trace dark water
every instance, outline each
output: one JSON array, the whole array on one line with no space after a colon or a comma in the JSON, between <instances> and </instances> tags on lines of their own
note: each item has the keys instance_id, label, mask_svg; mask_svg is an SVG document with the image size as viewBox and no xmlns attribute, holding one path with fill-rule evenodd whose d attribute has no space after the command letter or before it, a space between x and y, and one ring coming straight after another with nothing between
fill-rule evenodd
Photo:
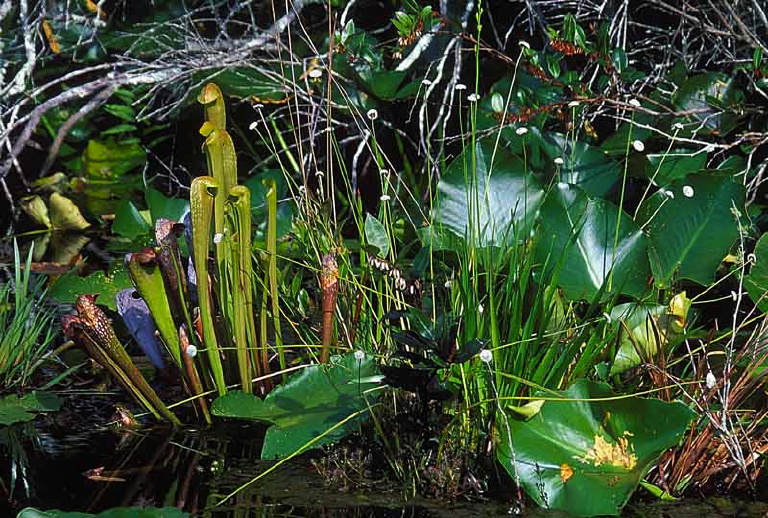
<instances>
[{"instance_id":1,"label":"dark water","mask_svg":"<svg viewBox=\"0 0 768 518\"><path fill-rule=\"evenodd\" d=\"M234 423L218 431L158 429L120 434L103 427L110 419L111 405L91 404L92 397L69 396L66 400L67 410L26 428L30 436L23 438L23 426L14 428L24 446L29 497L20 483L15 484L14 502L0 501L0 517L15 516L17 509L29 505L44 509L97 512L116 506L174 506L207 518L284 517L474 517L515 516L514 503L501 501L445 502L420 498L405 499L399 488L377 486L367 491L342 490L339 485L329 486L306 457L287 462L227 500L227 495L273 466L272 462L259 460L264 427ZM631 502L622 514L627 517L682 518L768 517L768 504L719 498L704 500L687 499L672 503L652 502ZM531 508L522 511L522 516L551 518L568 515ZM7 485L11 468L5 448L1 474ZM16 465L18 474L23 463Z\"/></svg>"}]
</instances>

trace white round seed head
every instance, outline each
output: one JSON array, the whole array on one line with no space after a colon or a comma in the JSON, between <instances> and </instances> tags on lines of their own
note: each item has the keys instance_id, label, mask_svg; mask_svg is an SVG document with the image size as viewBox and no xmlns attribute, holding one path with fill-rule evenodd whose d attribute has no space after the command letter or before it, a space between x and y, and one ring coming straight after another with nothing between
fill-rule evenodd
<instances>
[{"instance_id":1,"label":"white round seed head","mask_svg":"<svg viewBox=\"0 0 768 518\"><path fill-rule=\"evenodd\" d=\"M490 363L492 361L493 357L492 351L491 351L487 349L484 349L480 351L479 356L482 361L486 363Z\"/></svg>"},{"instance_id":2,"label":"white round seed head","mask_svg":"<svg viewBox=\"0 0 768 518\"><path fill-rule=\"evenodd\" d=\"M632 143L633 148L638 152L643 152L645 148L643 142L639 140L634 140Z\"/></svg>"},{"instance_id":3,"label":"white round seed head","mask_svg":"<svg viewBox=\"0 0 768 518\"><path fill-rule=\"evenodd\" d=\"M563 158L559 157L557 157L554 159L554 163L559 166L564 164L564 162Z\"/></svg>"},{"instance_id":4,"label":"white round seed head","mask_svg":"<svg viewBox=\"0 0 768 518\"><path fill-rule=\"evenodd\" d=\"M528 131L528 128L526 127L520 127L516 129L516 134L519 136L525 135Z\"/></svg>"},{"instance_id":5,"label":"white round seed head","mask_svg":"<svg viewBox=\"0 0 768 518\"><path fill-rule=\"evenodd\" d=\"M378 117L378 113L376 109L369 109L366 114L368 119L371 120L376 120Z\"/></svg>"},{"instance_id":6,"label":"white round seed head","mask_svg":"<svg viewBox=\"0 0 768 518\"><path fill-rule=\"evenodd\" d=\"M361 361L364 359L365 355L364 351L360 350L358 350L354 352L354 356L356 360Z\"/></svg>"},{"instance_id":7,"label":"white round seed head","mask_svg":"<svg viewBox=\"0 0 768 518\"><path fill-rule=\"evenodd\" d=\"M480 98L478 94L474 93L470 94L467 98L470 102L477 102L479 99Z\"/></svg>"},{"instance_id":8,"label":"white round seed head","mask_svg":"<svg viewBox=\"0 0 768 518\"><path fill-rule=\"evenodd\" d=\"M707 389L711 389L716 385L717 381L715 375L710 371L709 371L706 376L705 381Z\"/></svg>"},{"instance_id":9,"label":"white round seed head","mask_svg":"<svg viewBox=\"0 0 768 518\"><path fill-rule=\"evenodd\" d=\"M690 185L687 185L683 186L682 191L685 197L690 198L694 197L694 190Z\"/></svg>"}]
</instances>

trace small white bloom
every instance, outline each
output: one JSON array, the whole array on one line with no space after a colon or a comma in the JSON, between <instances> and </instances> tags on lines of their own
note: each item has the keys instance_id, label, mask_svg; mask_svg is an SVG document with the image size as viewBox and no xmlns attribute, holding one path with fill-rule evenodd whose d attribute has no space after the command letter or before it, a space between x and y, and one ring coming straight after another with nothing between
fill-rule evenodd
<instances>
[{"instance_id":1,"label":"small white bloom","mask_svg":"<svg viewBox=\"0 0 768 518\"><path fill-rule=\"evenodd\" d=\"M707 389L711 389L716 385L717 381L715 375L710 371L709 371L706 376L705 380Z\"/></svg>"},{"instance_id":2,"label":"small white bloom","mask_svg":"<svg viewBox=\"0 0 768 518\"><path fill-rule=\"evenodd\" d=\"M461 83L457 83L454 88L455 88L456 91L463 91L467 89L467 87L465 84Z\"/></svg>"},{"instance_id":3,"label":"small white bloom","mask_svg":"<svg viewBox=\"0 0 768 518\"><path fill-rule=\"evenodd\" d=\"M452 285L452 280L448 279L444 284L444 286L446 289L450 289Z\"/></svg>"},{"instance_id":4,"label":"small white bloom","mask_svg":"<svg viewBox=\"0 0 768 518\"><path fill-rule=\"evenodd\" d=\"M611 323L612 321L610 314L609 314L606 312L604 312L603 315L607 323Z\"/></svg>"},{"instance_id":5,"label":"small white bloom","mask_svg":"<svg viewBox=\"0 0 768 518\"><path fill-rule=\"evenodd\" d=\"M747 255L747 262L750 264L755 264L756 262L756 255L753 253L751 253Z\"/></svg>"},{"instance_id":6,"label":"small white bloom","mask_svg":"<svg viewBox=\"0 0 768 518\"><path fill-rule=\"evenodd\" d=\"M516 129L516 134L519 136L521 136L527 133L528 132L528 128L526 127L520 127Z\"/></svg>"},{"instance_id":7,"label":"small white bloom","mask_svg":"<svg viewBox=\"0 0 768 518\"><path fill-rule=\"evenodd\" d=\"M643 142L639 140L634 140L632 143L633 148L638 152L643 152L645 148Z\"/></svg>"},{"instance_id":8,"label":"small white bloom","mask_svg":"<svg viewBox=\"0 0 768 518\"><path fill-rule=\"evenodd\" d=\"M493 355L491 351L487 349L484 349L480 351L479 356L482 361L486 363L490 363L493 359Z\"/></svg>"},{"instance_id":9,"label":"small white bloom","mask_svg":"<svg viewBox=\"0 0 768 518\"><path fill-rule=\"evenodd\" d=\"M380 201L386 202L390 200L391 198L389 195L385 194L384 194L380 196Z\"/></svg>"},{"instance_id":10,"label":"small white bloom","mask_svg":"<svg viewBox=\"0 0 768 518\"><path fill-rule=\"evenodd\" d=\"M484 311L484 308L482 304L479 304L478 307L478 311L481 315Z\"/></svg>"},{"instance_id":11,"label":"small white bloom","mask_svg":"<svg viewBox=\"0 0 768 518\"><path fill-rule=\"evenodd\" d=\"M738 294L734 291L732 289L731 293L731 297L735 302L738 298Z\"/></svg>"},{"instance_id":12,"label":"small white bloom","mask_svg":"<svg viewBox=\"0 0 768 518\"><path fill-rule=\"evenodd\" d=\"M563 158L559 157L557 157L554 159L554 163L559 166L564 164L564 162Z\"/></svg>"},{"instance_id":13,"label":"small white bloom","mask_svg":"<svg viewBox=\"0 0 768 518\"><path fill-rule=\"evenodd\" d=\"M385 178L388 178L390 175L390 171L387 169L381 169L380 171L380 175Z\"/></svg>"},{"instance_id":14,"label":"small white bloom","mask_svg":"<svg viewBox=\"0 0 768 518\"><path fill-rule=\"evenodd\" d=\"M306 193L306 187L305 185L301 185L298 187L299 195L302 196Z\"/></svg>"},{"instance_id":15,"label":"small white bloom","mask_svg":"<svg viewBox=\"0 0 768 518\"><path fill-rule=\"evenodd\" d=\"M364 359L365 355L364 351L360 350L358 350L354 352L354 356L356 360L361 361Z\"/></svg>"},{"instance_id":16,"label":"small white bloom","mask_svg":"<svg viewBox=\"0 0 768 518\"><path fill-rule=\"evenodd\" d=\"M324 175L325 174L324 171L320 170L319 170L315 172L315 175L320 178L322 178Z\"/></svg>"},{"instance_id":17,"label":"small white bloom","mask_svg":"<svg viewBox=\"0 0 768 518\"><path fill-rule=\"evenodd\" d=\"M521 40L520 39L519 44L520 46L525 48L529 49L531 48L529 43L527 41Z\"/></svg>"},{"instance_id":18,"label":"small white bloom","mask_svg":"<svg viewBox=\"0 0 768 518\"><path fill-rule=\"evenodd\" d=\"M477 102L479 99L480 98L478 94L474 93L470 94L467 98L470 102Z\"/></svg>"},{"instance_id":19,"label":"small white bloom","mask_svg":"<svg viewBox=\"0 0 768 518\"><path fill-rule=\"evenodd\" d=\"M216 244L220 244L223 239L223 234L221 233L217 233L214 235L213 242Z\"/></svg>"},{"instance_id":20,"label":"small white bloom","mask_svg":"<svg viewBox=\"0 0 768 518\"><path fill-rule=\"evenodd\" d=\"M258 126L258 121L253 121L249 126L249 130L256 130L256 129Z\"/></svg>"},{"instance_id":21,"label":"small white bloom","mask_svg":"<svg viewBox=\"0 0 768 518\"><path fill-rule=\"evenodd\" d=\"M314 69L310 70L308 74L310 78L315 79L316 79L320 78L323 74L323 73L322 69L318 68L312 68Z\"/></svg>"},{"instance_id":22,"label":"small white bloom","mask_svg":"<svg viewBox=\"0 0 768 518\"><path fill-rule=\"evenodd\" d=\"M264 105L260 103L257 104L253 106L256 110L260 110L264 108Z\"/></svg>"},{"instance_id":23,"label":"small white bloom","mask_svg":"<svg viewBox=\"0 0 768 518\"><path fill-rule=\"evenodd\" d=\"M678 131L682 130L684 128L683 124L677 122L673 124L672 128Z\"/></svg>"},{"instance_id":24,"label":"small white bloom","mask_svg":"<svg viewBox=\"0 0 768 518\"><path fill-rule=\"evenodd\" d=\"M694 192L693 188L689 185L684 185L682 191L685 197L691 198L694 196Z\"/></svg>"},{"instance_id":25,"label":"small white bloom","mask_svg":"<svg viewBox=\"0 0 768 518\"><path fill-rule=\"evenodd\" d=\"M570 108L576 107L580 105L580 102L575 100L568 103L568 107L572 107Z\"/></svg>"},{"instance_id":26,"label":"small white bloom","mask_svg":"<svg viewBox=\"0 0 768 518\"><path fill-rule=\"evenodd\" d=\"M376 120L378 117L378 113L376 109L369 109L366 114L369 120Z\"/></svg>"},{"instance_id":27,"label":"small white bloom","mask_svg":"<svg viewBox=\"0 0 768 518\"><path fill-rule=\"evenodd\" d=\"M670 199L674 199L674 192L671 190L666 190L662 192Z\"/></svg>"},{"instance_id":28,"label":"small white bloom","mask_svg":"<svg viewBox=\"0 0 768 518\"><path fill-rule=\"evenodd\" d=\"M637 99L633 98L628 101L628 103L632 106L636 107L640 107L641 105L641 104Z\"/></svg>"},{"instance_id":29,"label":"small white bloom","mask_svg":"<svg viewBox=\"0 0 768 518\"><path fill-rule=\"evenodd\" d=\"M432 83L429 79L423 79L421 82L421 84L425 86L429 86L433 84Z\"/></svg>"},{"instance_id":30,"label":"small white bloom","mask_svg":"<svg viewBox=\"0 0 768 518\"><path fill-rule=\"evenodd\" d=\"M191 344L189 344L186 349L186 353L189 357L193 358L195 357L197 353L197 349L195 345Z\"/></svg>"}]
</instances>

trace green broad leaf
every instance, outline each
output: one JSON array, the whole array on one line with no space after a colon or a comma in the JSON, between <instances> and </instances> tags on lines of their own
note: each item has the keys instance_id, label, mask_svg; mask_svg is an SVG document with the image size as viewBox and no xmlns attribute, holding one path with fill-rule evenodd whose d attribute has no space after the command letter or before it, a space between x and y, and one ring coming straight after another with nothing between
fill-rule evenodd
<instances>
[{"instance_id":1,"label":"green broad leaf","mask_svg":"<svg viewBox=\"0 0 768 518\"><path fill-rule=\"evenodd\" d=\"M468 245L478 247L505 246L516 242L531 230L544 194L539 184L527 168L523 160L511 154L500 146L494 151L494 139L487 139L477 143L473 160L472 147L466 147L462 153L451 162L438 184L438 193L434 208L434 220L436 228L442 226L457 236L463 238Z\"/></svg>"},{"instance_id":2,"label":"green broad leaf","mask_svg":"<svg viewBox=\"0 0 768 518\"><path fill-rule=\"evenodd\" d=\"M592 197L604 197L614 186L623 174L618 162L614 160L603 150L580 141L575 141L559 133L549 133L542 135L541 146L545 154L552 160L559 158L563 160L563 164L559 166L559 174L558 181L578 186Z\"/></svg>"},{"instance_id":3,"label":"green broad leaf","mask_svg":"<svg viewBox=\"0 0 768 518\"><path fill-rule=\"evenodd\" d=\"M135 125L131 124L119 124L109 128L105 130L100 133L101 136L117 135L118 134L134 132L138 129Z\"/></svg>"},{"instance_id":4,"label":"green broad leaf","mask_svg":"<svg viewBox=\"0 0 768 518\"><path fill-rule=\"evenodd\" d=\"M722 73L709 72L689 77L675 93L672 100L677 109L690 113L689 120L699 122L707 129L716 130L721 134L727 133L734 125L737 118L734 114L724 113L722 108L734 102L737 88L732 77Z\"/></svg>"},{"instance_id":5,"label":"green broad leaf","mask_svg":"<svg viewBox=\"0 0 768 518\"><path fill-rule=\"evenodd\" d=\"M636 218L647 234L649 243L649 257L655 281L659 287L667 287L674 278L685 278L703 285L710 284L721 261L727 254L738 236L738 224L734 210L744 213L745 194L744 187L728 176L698 174L669 184L650 196L640 207Z\"/></svg>"},{"instance_id":6,"label":"green broad leaf","mask_svg":"<svg viewBox=\"0 0 768 518\"><path fill-rule=\"evenodd\" d=\"M656 362L655 358L659 352L665 353L681 340L691 303L684 291L674 296L668 306L656 304L628 303L615 306L610 313L610 319L620 324L619 335L619 347L610 370L611 376L646 362Z\"/></svg>"},{"instance_id":7,"label":"green broad leaf","mask_svg":"<svg viewBox=\"0 0 768 518\"><path fill-rule=\"evenodd\" d=\"M390 248L389 236L383 224L371 214L367 214L364 226L365 236L367 243L374 246L378 249L378 255L384 257L388 255Z\"/></svg>"},{"instance_id":8,"label":"green broad leaf","mask_svg":"<svg viewBox=\"0 0 768 518\"><path fill-rule=\"evenodd\" d=\"M395 98L400 86L407 75L407 71L402 70L391 70L366 69L362 70L358 70L363 86L364 90L368 91L375 97L382 100L390 100Z\"/></svg>"},{"instance_id":9,"label":"green broad leaf","mask_svg":"<svg viewBox=\"0 0 768 518\"><path fill-rule=\"evenodd\" d=\"M589 198L582 190L560 182L552 188L541 207L541 238L536 248L537 261L547 265L547 273L551 274L560 267L557 282L570 300L592 299L605 283L604 297L613 293L620 293L639 298L646 293L648 280L651 271L648 263L646 239L639 227L629 216L607 201Z\"/></svg>"},{"instance_id":10,"label":"green broad leaf","mask_svg":"<svg viewBox=\"0 0 768 518\"><path fill-rule=\"evenodd\" d=\"M677 444L696 414L682 403L635 397L607 400L615 396L609 385L580 379L561 395L565 399L545 401L539 413L526 422L510 418L500 425L500 443L496 457L513 478L517 477L527 494L544 508L567 511L576 516L618 515L632 493L652 465L665 450Z\"/></svg>"},{"instance_id":11,"label":"green broad leaf","mask_svg":"<svg viewBox=\"0 0 768 518\"><path fill-rule=\"evenodd\" d=\"M159 191L153 188L147 188L145 192L145 198L153 221L163 218L177 222L181 222L186 214L189 212L189 199L171 198L165 196Z\"/></svg>"},{"instance_id":12,"label":"green broad leaf","mask_svg":"<svg viewBox=\"0 0 768 518\"><path fill-rule=\"evenodd\" d=\"M118 181L128 172L143 165L146 161L146 151L137 143L128 144L112 140L100 140L90 139L82 158L88 180Z\"/></svg>"},{"instance_id":13,"label":"green broad leaf","mask_svg":"<svg viewBox=\"0 0 768 518\"><path fill-rule=\"evenodd\" d=\"M266 434L261 459L281 458L337 441L358 427L359 423L367 416L368 405L377 399L379 391L371 390L381 386L381 376L373 356L365 355L362 360L357 360L352 352L341 356L334 356L329 364L308 366L271 391L263 400L254 395L238 391L233 391L215 400L212 406L212 413L219 416L250 419L272 423Z\"/></svg>"},{"instance_id":14,"label":"green broad leaf","mask_svg":"<svg viewBox=\"0 0 768 518\"><path fill-rule=\"evenodd\" d=\"M745 277L743 284L749 296L762 312L768 312L768 233L761 236L757 243L753 252L755 259L750 271L749 275Z\"/></svg>"},{"instance_id":15,"label":"green broad leaf","mask_svg":"<svg viewBox=\"0 0 768 518\"><path fill-rule=\"evenodd\" d=\"M655 185L665 185L679 179L697 172L705 167L707 159L707 153L695 152L689 150L679 149L669 153L657 154L647 154L646 157L649 162L649 166L646 171L646 177L652 180Z\"/></svg>"},{"instance_id":16,"label":"green broad leaf","mask_svg":"<svg viewBox=\"0 0 768 518\"><path fill-rule=\"evenodd\" d=\"M108 274L98 271L86 277L81 277L75 272L67 273L54 282L48 294L60 302L73 304L78 296L82 294L99 294L98 303L107 307L112 311L116 311L116 294L120 291L133 286L121 261L115 261Z\"/></svg>"},{"instance_id":17,"label":"green broad leaf","mask_svg":"<svg viewBox=\"0 0 768 518\"><path fill-rule=\"evenodd\" d=\"M161 508L151 507L118 507L103 511L97 514L56 510L49 510L43 511L32 508L28 508L24 509L18 513L17 518L187 518L191 515L175 507L165 507Z\"/></svg>"},{"instance_id":18,"label":"green broad leaf","mask_svg":"<svg viewBox=\"0 0 768 518\"><path fill-rule=\"evenodd\" d=\"M12 394L0 399L0 425L9 425L19 422L25 422L33 420L38 413L50 412L54 412L59 410L61 406L61 401L57 395L42 391L32 391L20 397L15 394Z\"/></svg>"},{"instance_id":19,"label":"green broad leaf","mask_svg":"<svg viewBox=\"0 0 768 518\"><path fill-rule=\"evenodd\" d=\"M138 237L152 233L151 218L146 212L139 211L131 201L127 200L123 200L118 206L115 213L115 218L112 227L112 231L118 235L132 240Z\"/></svg>"}]
</instances>

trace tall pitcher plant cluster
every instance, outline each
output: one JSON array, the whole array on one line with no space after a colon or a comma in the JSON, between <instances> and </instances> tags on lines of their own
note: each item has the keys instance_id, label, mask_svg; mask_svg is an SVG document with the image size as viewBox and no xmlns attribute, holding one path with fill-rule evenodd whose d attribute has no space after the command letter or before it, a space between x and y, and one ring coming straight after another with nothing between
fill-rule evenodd
<instances>
[{"instance_id":1,"label":"tall pitcher plant cluster","mask_svg":"<svg viewBox=\"0 0 768 518\"><path fill-rule=\"evenodd\" d=\"M256 278L251 248L251 194L248 188L237 184L237 160L232 140L226 129L226 117L223 95L216 84L206 84L197 100L205 107L206 120L199 131L203 135L209 174L193 179L190 191L190 228L169 220L157 220L155 229L156 245L126 256L125 264L138 294L126 294L121 302L129 305L140 297L151 315L157 332L206 423L212 421L205 395L209 393L226 394L228 385L234 385L248 393L266 394L272 387L269 359L268 330L271 313L280 365L284 368L277 291L276 242L276 192L273 180L265 180L268 218L267 250L260 262L263 279ZM133 364L104 314L95 304L93 295L83 295L78 299L77 314L68 316L63 322L67 334L86 349L150 412L175 424L180 421L156 394ZM177 241L186 230L191 235L190 252L193 268L187 268ZM254 301L260 296L258 333ZM196 293L197 307L192 303Z\"/></svg>"},{"instance_id":2,"label":"tall pitcher plant cluster","mask_svg":"<svg viewBox=\"0 0 768 518\"><path fill-rule=\"evenodd\" d=\"M266 305L268 294L264 291L262 311L261 333L257 335L254 312L254 283L251 249L251 202L249 188L237 184L237 162L233 142L226 129L226 113L222 93L215 84L209 83L203 89L198 99L205 107L206 121L199 131L206 139L204 145L207 157L209 175L196 178L191 184L190 197L194 267L197 275L202 345L205 350L210 377L219 395L227 393L226 367L234 365L243 391L252 393L254 377L261 378L270 374L266 332L267 316ZM267 253L265 286L271 285L269 274L276 265L275 253ZM210 275L208 259L213 243L214 275ZM234 354L226 354L220 344L234 344ZM268 241L274 239L274 222L269 221ZM272 297L273 316L278 317L277 299ZM221 312L220 326L215 326L214 310ZM267 199L274 198L274 183L267 194ZM268 390L268 385L264 383L259 386L262 391ZM276 323L275 327L278 337L280 328ZM268 243L269 249L274 252L274 248Z\"/></svg>"}]
</instances>

